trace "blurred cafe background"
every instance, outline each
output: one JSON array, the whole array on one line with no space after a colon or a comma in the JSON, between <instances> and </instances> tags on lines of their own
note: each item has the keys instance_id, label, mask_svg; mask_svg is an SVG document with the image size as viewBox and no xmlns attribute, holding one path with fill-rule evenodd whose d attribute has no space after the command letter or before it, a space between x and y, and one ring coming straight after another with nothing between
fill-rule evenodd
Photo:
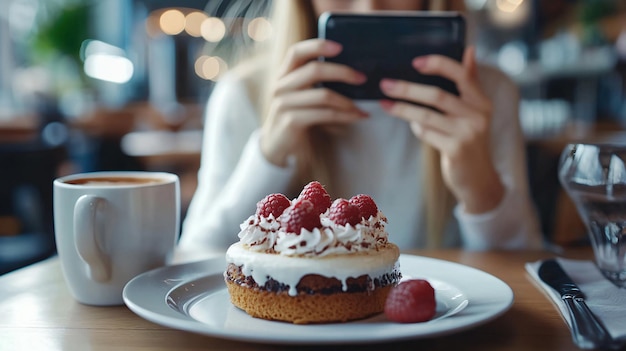
<instances>
[{"instance_id":1,"label":"blurred cafe background","mask_svg":"<svg viewBox=\"0 0 626 351\"><path fill-rule=\"evenodd\" d=\"M213 86L232 63L232 52L237 46L261 43L272 36L272 26L266 17L270 0L223 0L0 0L0 275L55 254L52 214L52 179L70 173L103 170L153 170L173 172L181 177L183 215L195 189L204 120L204 106ZM546 240L558 246L585 244L584 227L557 181L556 170L559 154L568 141L580 140L622 140L626 123L626 0L465 0L472 29L470 33L481 59L504 70L518 85L521 93L520 120L527 143L530 184Z\"/></svg>"}]
</instances>

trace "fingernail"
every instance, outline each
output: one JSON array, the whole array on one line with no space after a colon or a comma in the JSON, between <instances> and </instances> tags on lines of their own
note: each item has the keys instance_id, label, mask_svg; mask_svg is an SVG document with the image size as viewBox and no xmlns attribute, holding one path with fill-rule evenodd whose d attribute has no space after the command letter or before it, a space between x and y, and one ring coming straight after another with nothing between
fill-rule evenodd
<instances>
[{"instance_id":1,"label":"fingernail","mask_svg":"<svg viewBox=\"0 0 626 351\"><path fill-rule=\"evenodd\" d=\"M324 45L325 45L325 49L329 51L331 53L338 53L342 50L342 46L339 43L331 41L326 41Z\"/></svg>"},{"instance_id":2,"label":"fingernail","mask_svg":"<svg viewBox=\"0 0 626 351\"><path fill-rule=\"evenodd\" d=\"M386 100L380 100L379 102L382 108L387 111L391 110L393 107L394 103L392 100L388 100L384 99Z\"/></svg>"},{"instance_id":3,"label":"fingernail","mask_svg":"<svg viewBox=\"0 0 626 351\"><path fill-rule=\"evenodd\" d=\"M360 72L356 72L355 79L355 83L362 84L366 82L367 80L367 76L364 74Z\"/></svg>"},{"instance_id":4,"label":"fingernail","mask_svg":"<svg viewBox=\"0 0 626 351\"><path fill-rule=\"evenodd\" d=\"M395 80L384 78L386 79L382 79L380 84L381 88L382 89L386 91L392 91L396 85L396 84Z\"/></svg>"},{"instance_id":5,"label":"fingernail","mask_svg":"<svg viewBox=\"0 0 626 351\"><path fill-rule=\"evenodd\" d=\"M414 68L418 69L418 70L423 68L426 66L427 58L422 56L423 57L416 57L413 61L412 63Z\"/></svg>"}]
</instances>

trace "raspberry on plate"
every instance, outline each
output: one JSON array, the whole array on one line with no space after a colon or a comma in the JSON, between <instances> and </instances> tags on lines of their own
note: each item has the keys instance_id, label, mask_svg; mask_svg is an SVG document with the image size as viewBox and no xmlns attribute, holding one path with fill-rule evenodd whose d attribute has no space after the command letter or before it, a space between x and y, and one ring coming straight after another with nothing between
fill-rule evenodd
<instances>
[{"instance_id":1,"label":"raspberry on plate","mask_svg":"<svg viewBox=\"0 0 626 351\"><path fill-rule=\"evenodd\" d=\"M278 218L283 212L287 208L291 205L291 202L285 195L278 193L268 195L263 199L257 203L257 207L256 214L262 217L269 217L270 214L273 214L274 218Z\"/></svg>"},{"instance_id":2,"label":"raspberry on plate","mask_svg":"<svg viewBox=\"0 0 626 351\"><path fill-rule=\"evenodd\" d=\"M368 195L363 194L359 194L352 197L349 202L359 208L361 217L367 219L376 216L378 212L378 208L376 204L372 198Z\"/></svg>"},{"instance_id":3,"label":"raspberry on plate","mask_svg":"<svg viewBox=\"0 0 626 351\"><path fill-rule=\"evenodd\" d=\"M318 214L324 213L331 205L331 198L321 183L317 181L312 181L305 186L299 195L297 199L305 199L311 201Z\"/></svg>"},{"instance_id":4,"label":"raspberry on plate","mask_svg":"<svg viewBox=\"0 0 626 351\"><path fill-rule=\"evenodd\" d=\"M384 308L384 313L389 320L402 323L407 323L424 322L434 318L436 311L435 291L427 280L419 279L413 279L402 282L397 286L391 289L386 301Z\"/></svg>"},{"instance_id":5,"label":"raspberry on plate","mask_svg":"<svg viewBox=\"0 0 626 351\"><path fill-rule=\"evenodd\" d=\"M360 222L361 218L360 213L358 207L351 205L347 199L339 198L334 201L330 208L329 217L334 223L341 225L345 225L349 224L354 226Z\"/></svg>"},{"instance_id":6,"label":"raspberry on plate","mask_svg":"<svg viewBox=\"0 0 626 351\"><path fill-rule=\"evenodd\" d=\"M287 232L299 234L303 228L310 231L321 226L320 217L311 201L303 199L300 199L293 202L291 206L286 209L280 217L279 220L281 224L285 228Z\"/></svg>"}]
</instances>

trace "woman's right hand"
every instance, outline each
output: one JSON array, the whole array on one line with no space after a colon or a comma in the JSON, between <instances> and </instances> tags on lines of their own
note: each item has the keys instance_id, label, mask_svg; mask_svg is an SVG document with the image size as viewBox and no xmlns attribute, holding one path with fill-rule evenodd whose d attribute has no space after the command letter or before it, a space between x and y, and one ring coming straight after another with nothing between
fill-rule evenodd
<instances>
[{"instance_id":1,"label":"woman's right hand","mask_svg":"<svg viewBox=\"0 0 626 351\"><path fill-rule=\"evenodd\" d=\"M288 156L293 154L301 142L307 138L307 131L311 126L329 124L345 124L357 121L367 116L365 112L357 108L352 100L327 88L316 86L322 82L340 82L356 85L364 83L367 79L365 75L347 66L328 62L322 62L317 60L319 56L330 57L338 55L342 49L341 45L331 41L319 39L311 39L294 44L289 50L279 72L275 88L273 92L267 116L261 131L261 150L264 155L271 163L281 166L286 166Z\"/></svg>"}]
</instances>

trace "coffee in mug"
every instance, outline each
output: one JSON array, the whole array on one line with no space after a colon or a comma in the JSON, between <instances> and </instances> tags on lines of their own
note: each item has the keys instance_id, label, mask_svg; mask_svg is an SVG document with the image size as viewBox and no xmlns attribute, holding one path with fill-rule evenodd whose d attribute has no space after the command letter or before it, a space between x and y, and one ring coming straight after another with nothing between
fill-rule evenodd
<instances>
[{"instance_id":1,"label":"coffee in mug","mask_svg":"<svg viewBox=\"0 0 626 351\"><path fill-rule=\"evenodd\" d=\"M114 186L127 185L148 184L153 183L159 183L164 181L164 179L154 178L128 177L86 177L84 178L70 179L64 182L68 184L83 185L110 185Z\"/></svg>"},{"instance_id":2,"label":"coffee in mug","mask_svg":"<svg viewBox=\"0 0 626 351\"><path fill-rule=\"evenodd\" d=\"M91 305L123 305L122 291L126 283L138 274L170 263L179 233L180 219L180 188L178 176L170 173L156 172L129 172L116 171L76 174L54 180L54 224L58 255L61 261L64 276L70 291L77 301Z\"/></svg>"}]
</instances>

